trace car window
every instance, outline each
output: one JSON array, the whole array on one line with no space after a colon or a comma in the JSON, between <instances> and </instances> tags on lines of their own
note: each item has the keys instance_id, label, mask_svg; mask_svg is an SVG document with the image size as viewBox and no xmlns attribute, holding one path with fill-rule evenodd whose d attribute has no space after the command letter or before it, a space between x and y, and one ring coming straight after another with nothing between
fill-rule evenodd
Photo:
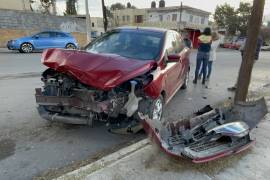
<instances>
[{"instance_id":1,"label":"car window","mask_svg":"<svg viewBox=\"0 0 270 180\"><path fill-rule=\"evenodd\" d=\"M160 54L163 42L163 33L159 32L152 32L132 30L130 31L114 30L103 35L88 46L86 50L93 53L105 53L116 54L125 57L137 59L142 60L156 60Z\"/></svg>"},{"instance_id":2,"label":"car window","mask_svg":"<svg viewBox=\"0 0 270 180\"><path fill-rule=\"evenodd\" d=\"M176 48L175 46L176 50L174 50L178 53L180 53L185 47L185 43L182 37L176 32L174 34L176 41Z\"/></svg>"},{"instance_id":3,"label":"car window","mask_svg":"<svg viewBox=\"0 0 270 180\"><path fill-rule=\"evenodd\" d=\"M180 53L177 51L177 43L174 33L170 32L168 32L166 42L166 48L168 55Z\"/></svg>"},{"instance_id":4,"label":"car window","mask_svg":"<svg viewBox=\"0 0 270 180\"><path fill-rule=\"evenodd\" d=\"M41 33L40 33L37 35L41 38L47 38L51 36L49 32L43 32Z\"/></svg>"},{"instance_id":5,"label":"car window","mask_svg":"<svg viewBox=\"0 0 270 180\"><path fill-rule=\"evenodd\" d=\"M55 34L56 37L66 37L68 36L63 33L57 32Z\"/></svg>"}]
</instances>

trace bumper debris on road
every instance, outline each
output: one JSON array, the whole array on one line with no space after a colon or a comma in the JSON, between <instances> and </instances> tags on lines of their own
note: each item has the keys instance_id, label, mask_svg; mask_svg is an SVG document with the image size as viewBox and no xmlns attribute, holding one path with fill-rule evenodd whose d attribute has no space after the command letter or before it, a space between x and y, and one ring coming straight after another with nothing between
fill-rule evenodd
<instances>
[{"instance_id":1,"label":"bumper debris on road","mask_svg":"<svg viewBox=\"0 0 270 180\"><path fill-rule=\"evenodd\" d=\"M255 142L250 137L249 133L260 121L267 113L267 107L264 98L263 98L253 102L239 103L228 107L214 108L207 106L196 113L190 119L164 123L155 121L140 113L141 118L144 119L144 129L162 149L168 154L175 157L182 157L190 159L195 163L202 163L210 161L233 154L239 153L250 147Z\"/></svg>"}]
</instances>

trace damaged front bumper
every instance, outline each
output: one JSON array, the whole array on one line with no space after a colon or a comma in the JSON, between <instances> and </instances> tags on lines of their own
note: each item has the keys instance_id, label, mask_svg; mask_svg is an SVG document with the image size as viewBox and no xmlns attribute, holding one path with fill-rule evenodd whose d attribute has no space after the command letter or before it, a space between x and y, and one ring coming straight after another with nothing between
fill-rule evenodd
<instances>
[{"instance_id":1,"label":"damaged front bumper","mask_svg":"<svg viewBox=\"0 0 270 180\"><path fill-rule=\"evenodd\" d=\"M160 147L168 154L175 157L184 157L189 159L196 163L202 163L210 161L233 154L236 154L245 150L255 143L250 137L249 133L259 122L263 118L267 112L266 104L264 99L259 100L251 103L245 103L237 104L231 107L225 107L217 109L207 108L203 110L197 115L187 120L183 120L169 123L156 122L152 120L140 113L141 118L144 119L144 128Z\"/></svg>"}]
</instances>

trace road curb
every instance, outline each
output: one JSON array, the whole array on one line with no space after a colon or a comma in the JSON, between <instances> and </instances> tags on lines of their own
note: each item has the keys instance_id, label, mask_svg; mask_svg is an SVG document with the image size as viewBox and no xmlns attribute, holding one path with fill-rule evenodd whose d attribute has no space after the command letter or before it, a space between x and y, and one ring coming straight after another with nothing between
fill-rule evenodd
<instances>
[{"instance_id":1,"label":"road curb","mask_svg":"<svg viewBox=\"0 0 270 180\"><path fill-rule=\"evenodd\" d=\"M55 180L66 180L81 179L85 179L88 175L93 173L112 164L113 163L135 152L149 144L149 140L147 138L136 143L122 149L121 149L118 151L106 156L94 162L75 170L65 174L59 177L54 179Z\"/></svg>"},{"instance_id":2,"label":"road curb","mask_svg":"<svg viewBox=\"0 0 270 180\"><path fill-rule=\"evenodd\" d=\"M30 72L28 73L23 73L13 74L9 74L1 75L0 73L0 80L7 80L12 79L25 78L40 77L42 73L43 72Z\"/></svg>"}]
</instances>

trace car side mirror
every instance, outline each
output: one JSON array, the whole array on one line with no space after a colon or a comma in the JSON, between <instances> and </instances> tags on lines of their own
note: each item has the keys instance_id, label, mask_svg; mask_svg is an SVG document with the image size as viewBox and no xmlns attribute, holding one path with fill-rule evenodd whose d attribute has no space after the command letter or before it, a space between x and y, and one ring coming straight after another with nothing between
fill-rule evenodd
<instances>
[{"instance_id":1,"label":"car side mirror","mask_svg":"<svg viewBox=\"0 0 270 180\"><path fill-rule=\"evenodd\" d=\"M35 39L38 39L39 37L40 36L36 35L32 37Z\"/></svg>"},{"instance_id":2,"label":"car side mirror","mask_svg":"<svg viewBox=\"0 0 270 180\"><path fill-rule=\"evenodd\" d=\"M168 55L168 60L166 61L171 62L178 62L180 60L181 56L177 54L170 54L172 55Z\"/></svg>"}]
</instances>

